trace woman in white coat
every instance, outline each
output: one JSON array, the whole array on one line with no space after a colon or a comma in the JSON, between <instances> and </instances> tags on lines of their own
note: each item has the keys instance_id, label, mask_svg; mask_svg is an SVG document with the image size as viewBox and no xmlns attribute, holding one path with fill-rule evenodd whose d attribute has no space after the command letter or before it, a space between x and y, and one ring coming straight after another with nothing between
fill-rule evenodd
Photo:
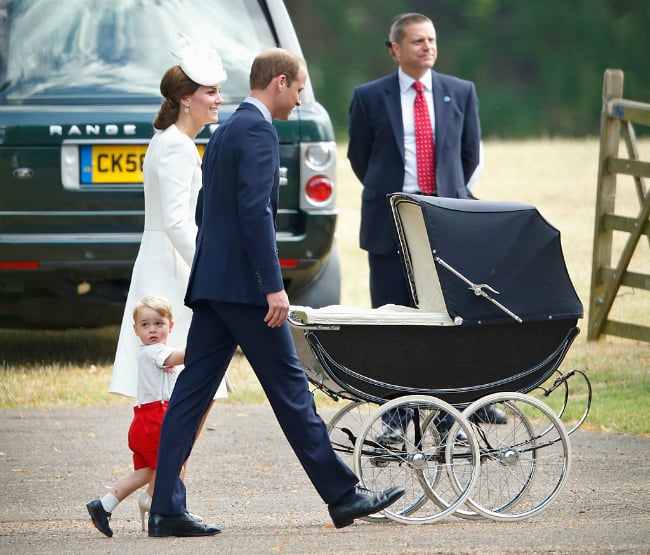
<instances>
[{"instance_id":1,"label":"woman in white coat","mask_svg":"<svg viewBox=\"0 0 650 555\"><path fill-rule=\"evenodd\" d=\"M203 127L218 122L218 107L224 102L220 94L220 85L227 79L221 60L213 50L193 46L185 37L185 44L176 55L180 60L179 64L168 69L162 78L160 88L163 99L160 109L154 121L155 133L150 143L143 162L145 212L144 229L137 257L135 261L120 332L109 391L113 393L136 397L138 371L137 364L140 343L133 329L133 307L138 299L147 295L163 296L171 303L175 316L175 326L167 344L174 349L184 349L192 313L183 303L195 248L196 233L195 212L198 193L202 182L201 158L194 140ZM225 380L220 385L214 399L228 397Z\"/></svg>"}]
</instances>

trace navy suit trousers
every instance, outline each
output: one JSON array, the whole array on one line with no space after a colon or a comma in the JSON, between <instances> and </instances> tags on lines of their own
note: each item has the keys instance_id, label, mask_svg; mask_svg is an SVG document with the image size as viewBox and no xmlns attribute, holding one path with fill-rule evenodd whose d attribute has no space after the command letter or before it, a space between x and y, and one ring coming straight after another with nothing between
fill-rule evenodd
<instances>
[{"instance_id":1,"label":"navy suit trousers","mask_svg":"<svg viewBox=\"0 0 650 555\"><path fill-rule=\"evenodd\" d=\"M404 264L401 256L396 249L393 253L385 254L368 253L369 270L369 284L372 307L376 308L388 304L407 306L413 306L412 298Z\"/></svg>"},{"instance_id":2,"label":"navy suit trousers","mask_svg":"<svg viewBox=\"0 0 650 555\"><path fill-rule=\"evenodd\" d=\"M341 461L332 448L325 424L316 412L312 394L309 390L307 379L298 359L288 323L276 328L269 328L263 320L267 311L266 307L229 303L207 302L194 310L186 347L185 369L179 375L163 422L161 436L154 494L150 512L165 515L177 514L186 512L186 488L178 476L182 466L189 455L202 417L209 406L238 345L252 366L263 388L282 430L320 496L328 504L338 501L357 484L358 480L354 473Z\"/></svg>"}]
</instances>

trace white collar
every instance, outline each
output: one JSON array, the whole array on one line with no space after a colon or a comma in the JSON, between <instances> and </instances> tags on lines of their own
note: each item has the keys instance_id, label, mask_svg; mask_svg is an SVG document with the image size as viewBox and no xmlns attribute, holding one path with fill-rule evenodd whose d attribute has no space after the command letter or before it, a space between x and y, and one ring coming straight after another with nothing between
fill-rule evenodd
<instances>
[{"instance_id":1,"label":"white collar","mask_svg":"<svg viewBox=\"0 0 650 555\"><path fill-rule=\"evenodd\" d=\"M399 66L398 71L398 75L400 90L402 94L411 89L415 79L408 75ZM426 91L431 92L432 90L432 74L431 69L424 74L420 80L424 86Z\"/></svg>"},{"instance_id":2,"label":"white collar","mask_svg":"<svg viewBox=\"0 0 650 555\"><path fill-rule=\"evenodd\" d=\"M259 100L249 95L243 102L249 103L253 105L259 109L265 119L270 123L272 123L272 119L271 114L269 110L266 105Z\"/></svg>"}]
</instances>

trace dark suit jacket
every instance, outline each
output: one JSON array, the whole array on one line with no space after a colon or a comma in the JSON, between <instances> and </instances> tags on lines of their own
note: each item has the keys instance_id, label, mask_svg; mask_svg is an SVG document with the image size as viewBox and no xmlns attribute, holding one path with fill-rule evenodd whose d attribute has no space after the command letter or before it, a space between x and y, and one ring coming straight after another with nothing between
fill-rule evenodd
<instances>
[{"instance_id":1,"label":"dark suit jacket","mask_svg":"<svg viewBox=\"0 0 650 555\"><path fill-rule=\"evenodd\" d=\"M264 119L260 111L251 103L242 103L234 114L224 123L220 125L209 141L204 154L203 184L197 204L197 244L184 303L191 307L198 301L207 300L267 306L266 293L283 290L283 282L277 253L275 220L279 194L279 155L277 134L273 125Z\"/></svg>"},{"instance_id":2,"label":"dark suit jacket","mask_svg":"<svg viewBox=\"0 0 650 555\"><path fill-rule=\"evenodd\" d=\"M396 241L392 216L386 195L402 190L404 173L404 141L398 73L397 72L377 80L355 87L350 109L348 157L354 172L363 185L360 238L360 247L374 254L387 254L395 251ZM466 186L479 163L481 135L478 111L479 105L474 83L432 71L432 85L435 116L435 156L437 192L440 197L468 198Z\"/></svg>"}]
</instances>

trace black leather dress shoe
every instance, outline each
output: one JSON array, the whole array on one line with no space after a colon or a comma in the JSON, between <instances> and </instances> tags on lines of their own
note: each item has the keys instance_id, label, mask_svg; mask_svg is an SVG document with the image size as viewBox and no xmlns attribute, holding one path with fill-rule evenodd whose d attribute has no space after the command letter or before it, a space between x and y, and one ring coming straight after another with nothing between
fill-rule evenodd
<instances>
[{"instance_id":1,"label":"black leather dress shoe","mask_svg":"<svg viewBox=\"0 0 650 555\"><path fill-rule=\"evenodd\" d=\"M458 429L455 434L454 443L458 444L462 444L467 442L468 440L467 436L463 429L459 428ZM449 433L448 429L440 432L440 445L445 446L448 439Z\"/></svg>"},{"instance_id":2,"label":"black leather dress shoe","mask_svg":"<svg viewBox=\"0 0 650 555\"><path fill-rule=\"evenodd\" d=\"M109 520L111 516L111 513L106 511L103 506L100 499L95 499L87 504L86 506L95 527L104 534L109 537L113 537L113 532L109 525Z\"/></svg>"},{"instance_id":3,"label":"black leather dress shoe","mask_svg":"<svg viewBox=\"0 0 650 555\"><path fill-rule=\"evenodd\" d=\"M382 431L375 437L376 442L383 446L396 446L402 444L404 441L403 434L387 425L384 424L382 427Z\"/></svg>"},{"instance_id":4,"label":"black leather dress shoe","mask_svg":"<svg viewBox=\"0 0 650 555\"><path fill-rule=\"evenodd\" d=\"M167 537L171 536L182 537L188 537L211 536L222 532L217 526L200 523L195 520L187 513L169 516L165 516L158 514L150 513L148 524L148 537Z\"/></svg>"},{"instance_id":5,"label":"black leather dress shoe","mask_svg":"<svg viewBox=\"0 0 650 555\"><path fill-rule=\"evenodd\" d=\"M434 420L437 430L440 435L440 444L445 445L448 439L450 429L453 425L455 421L451 415L447 414L445 417L440 420ZM463 429L459 428L458 429L455 436L455 442L460 443L467 442L467 436Z\"/></svg>"},{"instance_id":6,"label":"black leather dress shoe","mask_svg":"<svg viewBox=\"0 0 650 555\"><path fill-rule=\"evenodd\" d=\"M499 425L507 423L507 416L504 410L492 404L490 404L478 409L471 417L472 420L484 423L497 424Z\"/></svg>"},{"instance_id":7,"label":"black leather dress shoe","mask_svg":"<svg viewBox=\"0 0 650 555\"><path fill-rule=\"evenodd\" d=\"M350 500L341 504L333 505L328 505L329 513L336 528L341 528L352 524L354 520L380 511L386 508L396 501L404 494L405 490L403 487L394 486L380 492L373 492L357 486Z\"/></svg>"}]
</instances>

